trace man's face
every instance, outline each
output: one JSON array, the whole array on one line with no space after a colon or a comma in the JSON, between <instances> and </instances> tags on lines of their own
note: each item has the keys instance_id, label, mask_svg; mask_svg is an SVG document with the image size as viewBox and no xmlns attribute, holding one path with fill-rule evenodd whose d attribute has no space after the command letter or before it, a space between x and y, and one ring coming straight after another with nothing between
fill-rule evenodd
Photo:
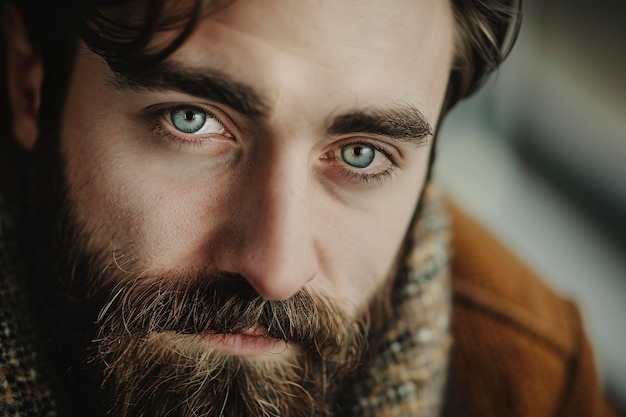
<instances>
[{"instance_id":1,"label":"man's face","mask_svg":"<svg viewBox=\"0 0 626 417\"><path fill-rule=\"evenodd\" d=\"M133 284L158 276L184 281L184 276L209 277L221 274L247 283L263 300L288 300L301 291L331 299L350 318L358 317L389 276L424 185L433 134L445 91L453 50L452 14L448 2L436 0L294 1L285 0L239 1L203 20L190 38L162 64L130 76L116 75L96 54L80 48L64 109L60 137L66 184L73 220L86 237L87 251L116 273L103 274L103 285L114 286L126 274L133 277ZM290 343L262 336L254 326L227 336L207 334L205 348L253 362L276 361L293 354Z\"/></svg>"},{"instance_id":2,"label":"man's face","mask_svg":"<svg viewBox=\"0 0 626 417\"><path fill-rule=\"evenodd\" d=\"M434 0L408 1L272 1L238 1L222 12L202 21L193 36L167 61L179 80L149 89L122 82L115 87L111 70L92 53L80 50L66 103L61 136L70 198L78 218L90 235L92 248L113 254L133 249L135 271L218 270L241 274L264 299L286 299L305 286L343 301L346 308L362 306L387 276L408 226L424 182L432 140L418 116L431 126L436 124L445 89L452 50L451 16L448 3ZM214 82L232 95L215 94Z\"/></svg>"}]
</instances>

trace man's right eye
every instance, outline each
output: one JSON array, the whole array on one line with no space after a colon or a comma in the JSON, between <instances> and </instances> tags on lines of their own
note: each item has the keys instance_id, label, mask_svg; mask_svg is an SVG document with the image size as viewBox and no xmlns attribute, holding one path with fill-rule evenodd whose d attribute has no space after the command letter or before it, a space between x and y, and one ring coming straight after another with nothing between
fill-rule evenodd
<instances>
[{"instance_id":1,"label":"man's right eye","mask_svg":"<svg viewBox=\"0 0 626 417\"><path fill-rule=\"evenodd\" d=\"M180 109L169 112L169 117L170 121L175 128L185 133L196 133L205 125L207 118L206 113L190 109Z\"/></svg>"},{"instance_id":2,"label":"man's right eye","mask_svg":"<svg viewBox=\"0 0 626 417\"><path fill-rule=\"evenodd\" d=\"M181 107L167 110L164 115L166 119L172 127L182 133L195 135L216 134L223 134L227 133L225 128L215 115L204 110L192 107Z\"/></svg>"},{"instance_id":3,"label":"man's right eye","mask_svg":"<svg viewBox=\"0 0 626 417\"><path fill-rule=\"evenodd\" d=\"M195 148L194 152L206 150L225 140L231 142L235 138L233 134L235 127L226 114L205 106L185 103L175 104L164 103L146 108L146 114L153 126L153 133L166 142L181 150L187 147Z\"/></svg>"}]
</instances>

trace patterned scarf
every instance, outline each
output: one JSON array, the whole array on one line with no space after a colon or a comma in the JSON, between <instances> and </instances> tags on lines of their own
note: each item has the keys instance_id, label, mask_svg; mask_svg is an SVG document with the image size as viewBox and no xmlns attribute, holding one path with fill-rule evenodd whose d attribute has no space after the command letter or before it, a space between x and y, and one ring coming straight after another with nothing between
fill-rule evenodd
<instances>
[{"instance_id":1,"label":"patterned scarf","mask_svg":"<svg viewBox=\"0 0 626 417\"><path fill-rule=\"evenodd\" d=\"M51 375L41 354L42 350L39 344L43 341L38 335L32 307L25 288L25 283L18 278L23 276L17 257L14 215L15 209L0 193L0 415L4 416L53 417L57 416L55 405L51 391Z\"/></svg>"},{"instance_id":2,"label":"patterned scarf","mask_svg":"<svg viewBox=\"0 0 626 417\"><path fill-rule=\"evenodd\" d=\"M393 292L391 318L385 325L382 340L377 341L377 353L350 384L351 390L341 399L346 415L364 417L438 417L442 405L450 341L449 328L450 315L449 260L449 220L441 197L435 188L429 186L419 220L413 225L409 236L404 264L400 268ZM23 283L18 280L19 268L15 265L14 224L8 204L0 195L0 410L7 416L57 417L51 386L51 379L40 350L32 311Z\"/></svg>"},{"instance_id":3,"label":"patterned scarf","mask_svg":"<svg viewBox=\"0 0 626 417\"><path fill-rule=\"evenodd\" d=\"M443 404L443 393L446 380L449 349L451 342L449 327L451 312L449 271L450 251L450 221L442 197L436 187L430 186L425 194L421 216L411 229L404 264L400 270L392 296L392 318L385 326L382 339L373 358L364 371L350 386L353 391L345 401L349 403L347 415L358 417L434 417L440 415Z\"/></svg>"}]
</instances>

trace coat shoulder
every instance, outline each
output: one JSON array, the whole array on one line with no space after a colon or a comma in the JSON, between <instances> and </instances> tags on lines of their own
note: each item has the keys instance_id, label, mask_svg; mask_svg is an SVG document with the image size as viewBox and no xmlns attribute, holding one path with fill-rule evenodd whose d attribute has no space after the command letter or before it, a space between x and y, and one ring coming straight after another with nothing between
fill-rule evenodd
<instances>
[{"instance_id":1,"label":"coat shoulder","mask_svg":"<svg viewBox=\"0 0 626 417\"><path fill-rule=\"evenodd\" d=\"M568 416L613 416L604 402L590 347L585 335L580 315L573 303L558 296L528 268L487 232L455 206L449 205L453 223L453 238L452 242L453 320L452 329L454 340L452 351L445 416Z\"/></svg>"}]
</instances>

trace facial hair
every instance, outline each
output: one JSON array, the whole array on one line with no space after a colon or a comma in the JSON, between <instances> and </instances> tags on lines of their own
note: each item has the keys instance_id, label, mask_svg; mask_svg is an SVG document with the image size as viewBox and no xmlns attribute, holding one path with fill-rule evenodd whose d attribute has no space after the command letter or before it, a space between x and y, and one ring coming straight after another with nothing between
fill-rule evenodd
<instances>
[{"instance_id":1,"label":"facial hair","mask_svg":"<svg viewBox=\"0 0 626 417\"><path fill-rule=\"evenodd\" d=\"M159 275L152 275L119 266L109 248L93 249L94 240L76 220L65 186L61 159L58 155L42 164L33 189L35 200L28 234L35 237L31 243L31 288L38 303L51 348L51 354L63 381L63 390L68 394L67 415L152 416L332 416L340 410L336 400L344 378L356 369L366 351L367 313L352 318L329 297L304 289L287 300L270 301L260 298L242 276L216 271L166 271ZM237 334L252 329L266 337L284 342L289 350L268 358L246 357L229 354L214 348L206 341L206 334ZM123 254L129 259L140 258L130 243Z\"/></svg>"},{"instance_id":2,"label":"facial hair","mask_svg":"<svg viewBox=\"0 0 626 417\"><path fill-rule=\"evenodd\" d=\"M331 416L337 410L333 400L343 377L357 367L363 350L364 331L360 322L349 317L327 298L314 295L304 290L285 301L267 301L259 297L244 279L227 273L186 279L179 277L134 278L132 282L120 281L100 316L97 349L90 355L96 364L108 364L101 371L116 416L152 415L209 416ZM235 356L212 348L206 340L206 334L239 334L252 328L265 337L286 342L286 351L265 358Z\"/></svg>"}]
</instances>

